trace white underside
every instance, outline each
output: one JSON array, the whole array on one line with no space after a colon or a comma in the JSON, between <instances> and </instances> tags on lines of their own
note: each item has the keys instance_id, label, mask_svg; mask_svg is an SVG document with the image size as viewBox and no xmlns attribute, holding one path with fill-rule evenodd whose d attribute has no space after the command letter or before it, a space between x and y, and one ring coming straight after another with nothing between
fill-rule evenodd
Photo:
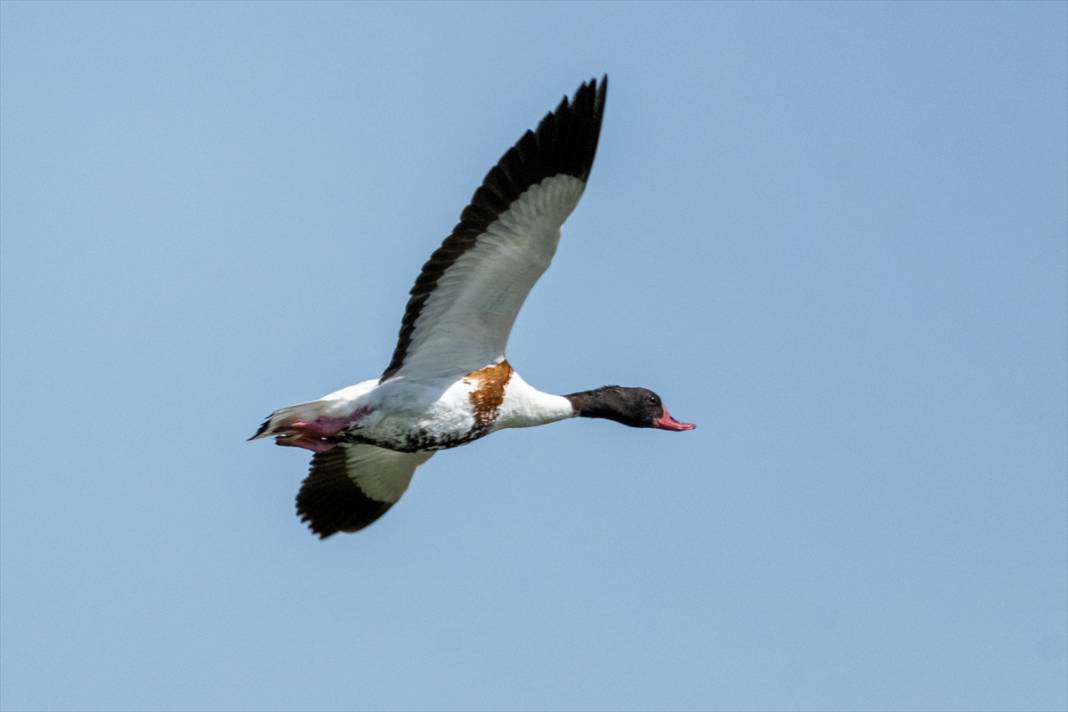
<instances>
[{"instance_id":1,"label":"white underside","mask_svg":"<svg viewBox=\"0 0 1068 712\"><path fill-rule=\"evenodd\" d=\"M431 381L418 381L407 379L391 379L379 385L374 381L366 381L328 395L318 402L317 410L332 417L345 417L367 407L371 411L358 422L358 433L372 441L384 443L405 441L414 434L445 440L461 438L472 430L476 423L470 394L479 386L476 380L462 378L454 381L439 379ZM490 432L504 428L529 427L550 423L574 416L573 407L566 398L539 391L528 384L516 373L512 373Z\"/></svg>"},{"instance_id":2,"label":"white underside","mask_svg":"<svg viewBox=\"0 0 1068 712\"><path fill-rule=\"evenodd\" d=\"M462 378L444 388L427 385L417 386L410 381L390 381L377 388L377 381L365 381L327 395L313 404L317 412L334 417L344 417L363 408L371 408L372 412L361 422L361 433L374 440L405 439L414 427L438 437L449 438L469 432L476 422L469 396L475 384ZM408 488L416 469L433 456L434 450L406 453L366 444L341 444L346 456L346 472L365 495L377 501L395 503ZM505 394L490 432L504 428L530 427L557 421L575 415L567 398L539 392L514 373L505 387Z\"/></svg>"}]
</instances>

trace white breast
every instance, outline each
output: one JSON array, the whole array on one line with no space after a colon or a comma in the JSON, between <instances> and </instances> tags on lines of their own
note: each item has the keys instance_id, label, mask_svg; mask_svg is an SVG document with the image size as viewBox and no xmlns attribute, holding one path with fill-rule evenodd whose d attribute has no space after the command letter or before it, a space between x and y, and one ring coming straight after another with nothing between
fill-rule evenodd
<instances>
[{"instance_id":1,"label":"white breast","mask_svg":"<svg viewBox=\"0 0 1068 712\"><path fill-rule=\"evenodd\" d=\"M542 392L529 385L517 373L513 373L506 387L505 394L494 429L521 427L528 427L545 424L573 417L575 413L570 401L563 397Z\"/></svg>"}]
</instances>

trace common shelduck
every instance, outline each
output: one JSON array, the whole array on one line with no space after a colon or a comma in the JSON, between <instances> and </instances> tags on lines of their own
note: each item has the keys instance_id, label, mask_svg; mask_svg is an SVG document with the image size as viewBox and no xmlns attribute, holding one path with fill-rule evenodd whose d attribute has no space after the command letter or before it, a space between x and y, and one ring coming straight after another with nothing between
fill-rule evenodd
<instances>
[{"instance_id":1,"label":"common shelduck","mask_svg":"<svg viewBox=\"0 0 1068 712\"><path fill-rule=\"evenodd\" d=\"M608 419L633 427L687 432L696 426L673 419L657 394L645 388L609 386L562 396L543 393L526 383L505 358L506 343L516 316L534 283L549 266L560 237L560 228L581 197L596 153L606 97L607 76L581 84L571 101L566 97L539 122L536 132L527 130L488 173L453 230L423 267L410 293L392 360L380 377L352 385L313 401L278 409L264 421L251 439L275 436L277 444L313 450L310 472L296 497L297 513L321 539L338 532L356 532L380 518L406 491L415 470L437 451L466 444L500 429L541 425L577 416Z\"/></svg>"}]
</instances>

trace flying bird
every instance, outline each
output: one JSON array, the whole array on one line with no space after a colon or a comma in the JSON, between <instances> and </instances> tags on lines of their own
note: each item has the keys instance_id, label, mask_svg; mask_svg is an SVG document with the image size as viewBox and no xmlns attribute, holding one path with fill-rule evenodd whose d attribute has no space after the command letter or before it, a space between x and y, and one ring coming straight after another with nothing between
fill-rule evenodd
<instances>
[{"instance_id":1,"label":"flying bird","mask_svg":"<svg viewBox=\"0 0 1068 712\"><path fill-rule=\"evenodd\" d=\"M506 343L521 305L556 253L562 224L576 206L584 190L597 148L607 92L607 76L581 84L570 101L566 97L531 130L526 131L489 171L452 231L426 263L411 290L393 357L380 377L348 386L319 399L278 409L264 421L251 439L275 437L277 445L304 448L313 452L310 470L296 497L297 513L320 538L364 528L386 513L406 491L416 469L437 451L464 445L501 429L542 425L573 417L605 418L632 427L686 432L696 426L674 419L657 394L646 388L609 386L563 395L544 394L524 381L505 358Z\"/></svg>"}]
</instances>

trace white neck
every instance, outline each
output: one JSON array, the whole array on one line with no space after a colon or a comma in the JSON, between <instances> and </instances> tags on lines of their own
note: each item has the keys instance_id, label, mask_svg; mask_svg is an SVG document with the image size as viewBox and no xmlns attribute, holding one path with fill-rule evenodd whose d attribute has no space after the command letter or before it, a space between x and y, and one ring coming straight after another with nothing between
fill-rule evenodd
<instances>
[{"instance_id":1,"label":"white neck","mask_svg":"<svg viewBox=\"0 0 1068 712\"><path fill-rule=\"evenodd\" d=\"M498 417L495 424L495 428L528 427L554 422L575 416L576 412L567 398L542 392L527 384L518 374L513 372L506 389L505 397L501 405Z\"/></svg>"}]
</instances>

